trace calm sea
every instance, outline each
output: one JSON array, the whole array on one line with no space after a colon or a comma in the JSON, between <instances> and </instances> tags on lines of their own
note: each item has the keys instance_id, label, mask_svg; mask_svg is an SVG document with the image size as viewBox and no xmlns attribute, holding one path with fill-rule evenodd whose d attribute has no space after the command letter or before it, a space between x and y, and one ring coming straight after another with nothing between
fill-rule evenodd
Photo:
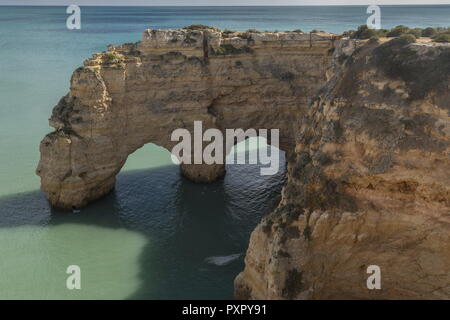
<instances>
[{"instance_id":1,"label":"calm sea","mask_svg":"<svg viewBox=\"0 0 450 320\"><path fill-rule=\"evenodd\" d=\"M107 45L140 40L140 33L147 28L175 28L197 23L238 30L253 28L264 30L321 29L333 32L343 32L366 22L366 6L335 7L82 7L82 30L70 31L65 28L66 18L65 7L0 7L0 299L9 298L101 298L123 299L192 298L220 299L232 297L234 278L243 267L243 258L251 232L262 216L274 206L283 182L284 166L276 176L260 177L258 165L229 166L226 178L210 185L196 185L181 177L177 167L171 164L168 151L148 144L131 156L118 178L116 191L77 213L52 211L39 189L39 179L34 173L39 157L39 141L50 131L47 120L54 105L68 90L71 73L92 53L105 50ZM382 6L382 23L385 28L401 24L420 27L431 26L450 26L450 6ZM80 265L82 290L66 290L66 268L70 265Z\"/></svg>"}]
</instances>

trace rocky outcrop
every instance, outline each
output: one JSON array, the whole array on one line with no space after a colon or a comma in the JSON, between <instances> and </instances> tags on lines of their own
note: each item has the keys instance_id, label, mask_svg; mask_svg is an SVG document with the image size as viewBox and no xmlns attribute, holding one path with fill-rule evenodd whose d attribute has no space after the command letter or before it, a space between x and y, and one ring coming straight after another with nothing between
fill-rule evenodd
<instances>
[{"instance_id":1,"label":"rocky outcrop","mask_svg":"<svg viewBox=\"0 0 450 320\"><path fill-rule=\"evenodd\" d=\"M153 143L171 150L175 142L170 141L171 133L178 128L185 128L192 131L195 119L202 122L204 128L280 129L280 143L283 150L293 150L295 145L295 133L300 115L305 114L308 103L318 89L326 80L326 72L337 37L326 33L308 34L292 32L280 33L224 32L211 28L189 28L180 30L145 30L141 42L109 47L107 52L96 54L73 73L70 91L54 109L49 124L56 129L44 138L40 146L41 158L37 171L41 179L41 188L53 206L65 208L78 208L106 194L114 187L115 177L130 154L147 143ZM225 173L223 165L185 165L180 166L183 174L194 181L209 182L221 177Z\"/></svg>"},{"instance_id":2,"label":"rocky outcrop","mask_svg":"<svg viewBox=\"0 0 450 320\"><path fill-rule=\"evenodd\" d=\"M233 33L210 28L189 28L169 31L147 30L140 43L109 47L107 52L96 54L73 74L70 93L55 107L49 123L56 129L41 142L41 159L37 171L41 178L43 190L53 205L66 208L83 206L110 191L115 184L115 177L131 153L150 141L171 150L170 134L176 127L192 130L194 120L201 120L205 128L280 128L281 148L287 151L288 166L287 179L278 208L263 219L252 234L243 272L235 280L236 297L248 299L403 299L450 299L450 46L443 44L409 42L408 38L362 41L343 39L331 34L277 33ZM221 165L181 165L182 173L194 181L210 182L226 173ZM366 285L367 268L373 264L381 269L381 290L369 290Z\"/></svg>"},{"instance_id":3,"label":"rocky outcrop","mask_svg":"<svg viewBox=\"0 0 450 320\"><path fill-rule=\"evenodd\" d=\"M334 74L312 102L298 129L295 151L288 164L288 181L284 189L279 207L264 219L252 233L244 270L235 280L236 298L275 299L450 299L450 46L430 43L409 43L406 37L384 43L373 40L361 45L351 54L345 54L336 49ZM379 266L381 271L381 290L369 290L366 284L367 268L371 265Z\"/></svg>"}]
</instances>

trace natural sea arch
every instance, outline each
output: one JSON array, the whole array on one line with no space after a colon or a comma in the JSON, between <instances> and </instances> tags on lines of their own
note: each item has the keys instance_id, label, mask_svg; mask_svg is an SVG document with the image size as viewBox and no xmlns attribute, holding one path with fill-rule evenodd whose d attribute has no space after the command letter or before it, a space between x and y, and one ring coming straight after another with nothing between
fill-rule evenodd
<instances>
[{"instance_id":1,"label":"natural sea arch","mask_svg":"<svg viewBox=\"0 0 450 320\"><path fill-rule=\"evenodd\" d=\"M193 183L180 176L178 167L171 164L169 151L149 143L129 156L126 163L118 175L115 189L100 200L74 213L61 211L48 206L43 195L36 190L29 193L0 198L1 206L9 209L1 214L0 236L4 241L10 258L3 262L5 284L8 291L2 293L5 298L25 296L31 298L97 298L133 299L232 298L234 276L243 269L243 255L247 247L249 234L263 215L276 205L283 181L284 164L278 174L273 176L260 176L258 165L227 165L227 176L209 185ZM64 285L67 277L66 267L71 264L79 264L82 269L82 291L68 291ZM233 254L241 254L240 258L225 266L217 265L207 261L207 257L228 256ZM18 286L20 277L28 279L27 286ZM48 281L48 290L44 293L39 285ZM103 269L112 262L117 267ZM52 259L44 259L50 251ZM25 254L19 256L15 250Z\"/></svg>"},{"instance_id":2,"label":"natural sea arch","mask_svg":"<svg viewBox=\"0 0 450 320\"><path fill-rule=\"evenodd\" d=\"M199 57L195 45L188 50L184 47L178 52L153 48L159 45L156 38L148 40L145 34L143 42L110 48L108 53L97 54L74 72L69 93L63 97L53 111L49 124L56 130L43 139L40 146L41 158L36 172L41 178L41 189L53 206L70 209L82 207L106 194L114 188L116 177L125 163L129 155L148 143L153 143L170 151L176 143L169 140L173 131L182 127L193 133L194 121L201 121L204 129L215 128L223 132L227 129L279 129L280 149L289 153L294 150L296 137L301 119L308 111L309 102L326 80L334 46L334 38L329 35L288 35L296 39L288 47L283 41L248 42L254 49L223 54L218 54ZM182 165L182 172L188 178L197 182L211 182L224 175L224 165ZM199 33L200 40L207 37L206 33Z\"/></svg>"}]
</instances>

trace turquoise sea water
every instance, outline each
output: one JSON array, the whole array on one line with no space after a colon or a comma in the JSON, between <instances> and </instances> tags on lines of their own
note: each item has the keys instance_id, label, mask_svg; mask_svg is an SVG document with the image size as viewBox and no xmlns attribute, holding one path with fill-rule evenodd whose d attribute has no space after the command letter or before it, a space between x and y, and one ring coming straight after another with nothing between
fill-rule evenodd
<instances>
[{"instance_id":1,"label":"turquoise sea water","mask_svg":"<svg viewBox=\"0 0 450 320\"><path fill-rule=\"evenodd\" d=\"M210 185L194 184L181 177L177 167L172 164L168 152L153 145L146 146L131 156L120 175L114 192L77 213L55 211L50 208L39 190L39 179L34 173L39 157L39 142L50 129L47 120L53 107L68 90L71 73L92 53L105 50L107 44L137 41L145 28L175 28L197 23L238 30L253 28L264 30L313 29L341 32L362 25L367 18L366 7L82 7L82 30L67 30L65 7L0 7L0 298L108 298L119 299L194 298L219 299L232 297L232 280L243 267L243 256L234 256L245 253L250 233L262 216L274 206L283 182L284 165L276 176L260 177L258 165L229 166L226 178ZM431 26L450 26L450 6L382 7L382 23L385 28L401 24L420 27ZM66 290L66 267L73 264L80 265L82 274L82 290Z\"/></svg>"}]
</instances>

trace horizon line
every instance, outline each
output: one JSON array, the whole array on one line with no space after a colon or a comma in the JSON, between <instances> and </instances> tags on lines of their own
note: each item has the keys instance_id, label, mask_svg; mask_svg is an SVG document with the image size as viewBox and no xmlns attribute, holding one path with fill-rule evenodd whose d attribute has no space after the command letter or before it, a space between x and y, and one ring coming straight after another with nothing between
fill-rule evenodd
<instances>
[{"instance_id":1,"label":"horizon line","mask_svg":"<svg viewBox=\"0 0 450 320\"><path fill-rule=\"evenodd\" d=\"M364 5L360 4L325 4L317 5L313 4L295 5L285 5L281 4L277 5L272 5L268 4L264 5L169 5L139 5L135 4L125 5L103 4L92 5L90 4L81 4L77 6L84 7L339 7L343 6L354 7L366 7L371 5L369 4ZM40 4L35 4L31 5L27 4L0 4L0 7L7 7L5 6L14 7L67 7L72 4L62 5ZM450 3L446 4L442 4L438 3L434 4L425 3L421 4L374 4L380 6L422 6L450 6Z\"/></svg>"}]
</instances>

